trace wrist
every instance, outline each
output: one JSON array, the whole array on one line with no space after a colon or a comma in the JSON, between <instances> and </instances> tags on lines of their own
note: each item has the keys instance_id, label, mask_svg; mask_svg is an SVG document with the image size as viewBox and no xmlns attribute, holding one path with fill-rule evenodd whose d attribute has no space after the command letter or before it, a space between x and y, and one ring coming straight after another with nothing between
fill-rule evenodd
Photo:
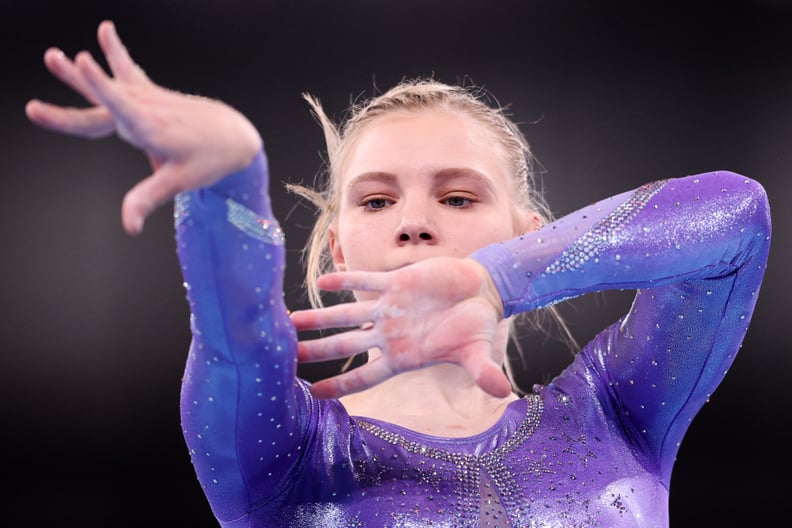
<instances>
[{"instance_id":1,"label":"wrist","mask_svg":"<svg viewBox=\"0 0 792 528\"><path fill-rule=\"evenodd\" d=\"M504 315L503 301L493 279L486 268L479 262L471 258L465 259L470 262L480 278L480 293L495 310L499 319L502 319Z\"/></svg>"}]
</instances>

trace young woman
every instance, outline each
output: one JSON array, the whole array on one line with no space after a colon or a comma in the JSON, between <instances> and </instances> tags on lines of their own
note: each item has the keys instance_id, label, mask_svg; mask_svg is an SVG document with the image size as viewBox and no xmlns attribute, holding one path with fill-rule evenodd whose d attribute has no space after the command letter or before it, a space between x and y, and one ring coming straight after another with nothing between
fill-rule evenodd
<instances>
[{"instance_id":1,"label":"young woman","mask_svg":"<svg viewBox=\"0 0 792 528\"><path fill-rule=\"evenodd\" d=\"M756 181L730 172L716 172L654 182L600 201L552 223L530 182L527 144L517 128L499 110L489 108L468 91L430 81L407 82L359 106L339 130L330 123L315 100L310 100L325 129L330 165L327 186L319 191L296 189L323 207L312 240L308 280L315 301L321 289L354 291L355 302L288 314L283 301L284 236L269 208L267 164L260 137L248 120L222 102L176 93L155 85L130 58L110 22L103 22L97 35L114 77L108 77L86 51L70 60L53 48L44 55L51 72L95 105L78 111L31 100L26 109L33 122L56 131L90 137L116 133L148 155L155 171L126 194L121 218L128 233L140 234L146 215L174 197L177 244L192 315L193 337L183 382L181 407L184 433L198 477L221 526L241 526L667 526L669 486L675 455L690 423L732 363L750 321L765 268L770 240L769 208L764 191ZM511 318L586 293L613 288L638 291L630 311L584 346L559 377L521 397L513 392L503 368ZM367 350L367 364L314 385L296 377L297 357L307 362L349 356ZM332 327L358 328L298 345L296 331Z\"/></svg>"}]
</instances>

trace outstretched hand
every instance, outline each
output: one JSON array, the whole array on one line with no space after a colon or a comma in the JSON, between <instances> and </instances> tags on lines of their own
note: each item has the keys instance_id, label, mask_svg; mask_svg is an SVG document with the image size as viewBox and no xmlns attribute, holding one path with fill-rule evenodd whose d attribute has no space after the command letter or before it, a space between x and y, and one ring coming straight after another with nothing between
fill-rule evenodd
<instances>
[{"instance_id":1,"label":"outstretched hand","mask_svg":"<svg viewBox=\"0 0 792 528\"><path fill-rule=\"evenodd\" d=\"M371 387L397 374L444 362L457 364L465 368L482 390L502 398L511 392L511 385L492 354L502 313L501 301L485 269L474 260L441 257L429 259L391 272L339 272L322 276L317 285L326 291L349 290L378 292L377 299L343 304L321 309L296 311L290 315L298 331L334 328L356 328L334 335L298 343L298 357L301 362L313 362L344 358L374 348L378 348L382 355L350 371L316 383L311 387L314 395L325 398L338 397Z\"/></svg>"},{"instance_id":2,"label":"outstretched hand","mask_svg":"<svg viewBox=\"0 0 792 528\"><path fill-rule=\"evenodd\" d=\"M104 21L98 27L98 40L112 73L109 77L86 50L78 53L73 61L57 48L49 48L44 55L45 65L53 75L82 95L93 106L88 108L67 108L32 99L26 106L27 116L36 124L55 131L81 137L96 138L116 133L123 139L146 153L154 169L152 174L138 183L126 194L122 206L122 223L128 234L139 234L146 218L158 207L183 191L210 185L225 175L243 168L250 163L261 146L261 139L252 124L238 112L222 102L176 92L156 85L132 59L118 35L112 22Z\"/></svg>"}]
</instances>

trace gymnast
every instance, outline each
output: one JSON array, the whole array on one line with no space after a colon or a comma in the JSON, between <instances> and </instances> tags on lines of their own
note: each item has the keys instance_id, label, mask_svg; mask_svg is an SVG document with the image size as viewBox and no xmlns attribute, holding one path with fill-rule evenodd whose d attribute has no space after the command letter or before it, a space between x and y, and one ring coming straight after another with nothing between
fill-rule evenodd
<instances>
[{"instance_id":1,"label":"gymnast","mask_svg":"<svg viewBox=\"0 0 792 528\"><path fill-rule=\"evenodd\" d=\"M148 156L153 171L127 192L121 205L121 222L129 235L141 234L148 214L167 203L174 203L175 244L184 279L192 334L180 396L183 431L195 471L217 521L223 527L590 527L663 527L669 525L669 487L676 454L693 419L724 378L747 332L767 263L771 229L767 196L758 181L732 172L717 171L653 181L597 201L555 221L534 183L529 145L517 125L479 90L426 79L406 80L353 106L344 122L333 123L314 96L305 97L325 133L328 165L324 182L313 187L290 184L291 190L317 205L317 220L306 250L306 284L313 308L288 313L283 294L285 235L271 209L267 159L262 138L250 120L222 101L175 92L155 84L131 58L110 20L98 27L98 40L111 71L106 73L85 50L72 59L54 47L44 53L46 68L91 104L77 109L31 99L25 111L35 125L83 138L116 134ZM518 317L564 328L552 310L561 301L601 290L635 290L630 310L578 349L562 372L547 383L520 391L506 355ZM364 352L365 363L312 383L297 376L298 363L348 359ZM347 293L350 301L325 305L325 292ZM336 329L317 338L299 340L299 332ZM542 354L541 342L521 343L528 354Z\"/></svg>"}]
</instances>

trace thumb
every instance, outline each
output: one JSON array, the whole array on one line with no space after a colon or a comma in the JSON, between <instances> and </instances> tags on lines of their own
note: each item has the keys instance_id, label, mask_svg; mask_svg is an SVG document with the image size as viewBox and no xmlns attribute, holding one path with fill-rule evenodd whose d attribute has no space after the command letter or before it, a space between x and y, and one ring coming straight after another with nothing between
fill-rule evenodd
<instances>
[{"instance_id":1,"label":"thumb","mask_svg":"<svg viewBox=\"0 0 792 528\"><path fill-rule=\"evenodd\" d=\"M122 203L121 214L123 227L130 235L137 235L141 233L146 219L154 210L174 197L181 189L173 182L178 181L177 170L173 164L165 163L150 176L140 181L127 192Z\"/></svg>"},{"instance_id":2,"label":"thumb","mask_svg":"<svg viewBox=\"0 0 792 528\"><path fill-rule=\"evenodd\" d=\"M502 369L490 356L490 347L483 343L478 349L467 354L463 366L471 375L476 383L481 389L495 397L502 398L508 396L512 391L512 386Z\"/></svg>"}]
</instances>

